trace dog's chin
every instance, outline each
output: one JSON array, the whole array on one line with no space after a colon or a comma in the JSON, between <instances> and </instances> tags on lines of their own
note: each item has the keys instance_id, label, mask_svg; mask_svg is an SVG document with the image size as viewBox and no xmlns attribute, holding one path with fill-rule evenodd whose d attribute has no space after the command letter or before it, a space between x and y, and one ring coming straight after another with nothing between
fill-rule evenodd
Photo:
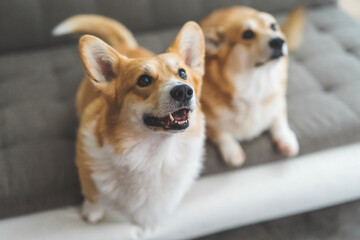
<instances>
[{"instance_id":1,"label":"dog's chin","mask_svg":"<svg viewBox=\"0 0 360 240\"><path fill-rule=\"evenodd\" d=\"M190 125L190 120L189 118L192 110L189 108L180 108L182 109L178 109L170 114L161 117L153 116L149 114L145 114L143 118L144 125L148 128L154 131L158 131L170 133L177 133L185 131Z\"/></svg>"},{"instance_id":2,"label":"dog's chin","mask_svg":"<svg viewBox=\"0 0 360 240\"><path fill-rule=\"evenodd\" d=\"M272 62L281 58L285 56L286 55L282 52L284 51L273 51L268 59L267 59L263 61L259 61L255 63L255 67L259 67L263 66L268 63L271 62Z\"/></svg>"},{"instance_id":3,"label":"dog's chin","mask_svg":"<svg viewBox=\"0 0 360 240\"><path fill-rule=\"evenodd\" d=\"M270 60L275 60L280 58L284 56L284 52L281 50L275 50L277 51L273 51L270 57Z\"/></svg>"}]
</instances>

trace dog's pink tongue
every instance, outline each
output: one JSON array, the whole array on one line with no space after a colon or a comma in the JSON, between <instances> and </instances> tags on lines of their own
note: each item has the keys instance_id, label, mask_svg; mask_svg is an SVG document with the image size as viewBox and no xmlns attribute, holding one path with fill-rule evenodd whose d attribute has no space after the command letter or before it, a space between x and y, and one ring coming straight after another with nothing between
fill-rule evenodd
<instances>
[{"instance_id":1,"label":"dog's pink tongue","mask_svg":"<svg viewBox=\"0 0 360 240\"><path fill-rule=\"evenodd\" d=\"M187 113L186 109L182 109L178 111L174 113L173 112L173 116L176 121L182 120L186 120Z\"/></svg>"}]
</instances>

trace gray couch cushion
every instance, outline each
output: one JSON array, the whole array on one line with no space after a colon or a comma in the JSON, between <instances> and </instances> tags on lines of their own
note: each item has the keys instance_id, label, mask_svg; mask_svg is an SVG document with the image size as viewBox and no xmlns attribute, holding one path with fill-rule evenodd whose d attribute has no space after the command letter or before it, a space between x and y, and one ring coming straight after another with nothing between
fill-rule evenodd
<instances>
[{"instance_id":1,"label":"gray couch cushion","mask_svg":"<svg viewBox=\"0 0 360 240\"><path fill-rule=\"evenodd\" d=\"M271 1L263 0L259 1L243 0L228 0L224 1L214 0L138 0L134 1L126 0L65 0L59 1L37 0L0 0L0 32L3 33L0 39L0 52L33 47L41 47L63 42L69 38L57 39L51 37L51 31L54 26L66 18L76 14L85 13L95 13L108 16L121 21L133 31L140 31L167 28L171 26L177 26L189 20L199 20L215 9L220 7L236 5L248 5L266 11L280 11L292 8L300 4L306 6L311 6L335 2L335 0L281 0Z\"/></svg>"},{"instance_id":2,"label":"gray couch cushion","mask_svg":"<svg viewBox=\"0 0 360 240\"><path fill-rule=\"evenodd\" d=\"M76 46L72 45L39 51L35 51L4 55L0 55L0 171L0 217L9 216L79 202L81 199L76 168L74 162L75 135L77 122L74 113L74 96L78 84L83 75L79 60Z\"/></svg>"},{"instance_id":3,"label":"gray couch cushion","mask_svg":"<svg viewBox=\"0 0 360 240\"><path fill-rule=\"evenodd\" d=\"M78 55L77 44L74 42L68 45L0 55L0 207L0 218L71 204L80 203L81 197L74 161L74 144L77 122L74 109L74 96L83 75L83 69ZM358 78L360 66L359 56L360 40L352 39L348 41L347 37L355 38L358 32L351 33L350 28L359 29L358 24L345 14L334 7L324 7L309 11L304 43L296 54L291 58L288 96L290 124L298 135L301 147L301 154L308 153L353 142L360 141L360 103L359 98L360 82ZM243 145L248 157L245 167L285 158L275 151L268 135L266 134ZM171 43L179 28L179 27L140 33L136 35L141 44L156 52L162 52ZM208 142L206 150L206 159L204 175L230 170L220 159L216 149ZM345 31L347 36L340 35L339 31ZM338 18L342 25L332 20Z\"/></svg>"}]
</instances>

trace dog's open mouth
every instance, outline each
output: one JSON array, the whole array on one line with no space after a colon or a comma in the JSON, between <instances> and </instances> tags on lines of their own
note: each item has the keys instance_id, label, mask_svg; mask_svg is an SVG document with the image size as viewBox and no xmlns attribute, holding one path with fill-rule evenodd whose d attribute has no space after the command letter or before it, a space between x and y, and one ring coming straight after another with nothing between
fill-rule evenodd
<instances>
[{"instance_id":1,"label":"dog's open mouth","mask_svg":"<svg viewBox=\"0 0 360 240\"><path fill-rule=\"evenodd\" d=\"M181 130L185 129L189 127L189 120L190 110L186 108L182 108L172 113L170 113L166 116L158 118L153 116L147 115L144 116L144 123L149 126L152 127L162 127L166 130Z\"/></svg>"},{"instance_id":2,"label":"dog's open mouth","mask_svg":"<svg viewBox=\"0 0 360 240\"><path fill-rule=\"evenodd\" d=\"M273 60L279 59L280 58L284 56L284 53L283 52L279 50L280 51L273 51L273 52L270 57L271 58L269 58L265 61L261 62L257 62L255 63L255 67L260 67Z\"/></svg>"}]
</instances>

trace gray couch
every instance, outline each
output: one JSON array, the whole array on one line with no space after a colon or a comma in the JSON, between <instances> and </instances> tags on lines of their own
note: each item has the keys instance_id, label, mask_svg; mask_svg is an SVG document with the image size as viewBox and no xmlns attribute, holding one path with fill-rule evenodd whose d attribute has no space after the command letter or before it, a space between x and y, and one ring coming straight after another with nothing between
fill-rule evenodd
<instances>
[{"instance_id":1,"label":"gray couch","mask_svg":"<svg viewBox=\"0 0 360 240\"><path fill-rule=\"evenodd\" d=\"M73 37L53 38L50 33L53 27L61 21L70 16L81 13L96 13L117 19L130 28L135 34L140 44L157 53L164 51L169 45L182 24L189 20L198 21L216 8L235 5L246 5L274 13L279 19L283 19L285 13L300 4L308 7L307 23L303 43L299 50L291 56L288 92L289 118L290 124L298 136L302 155L350 144L360 142L360 24L336 7L335 0L262 0L258 1L244 0L192 0L181 1L169 0L138 0L134 1L118 0L69 0L57 1L35 0L1 0L0 5L0 195L0 219L66 206L79 204L82 198L80 191L77 173L74 162L74 145L77 123L74 108L74 95L84 74L77 48L77 39ZM283 156L277 153L266 133L260 137L243 145L248 158L244 168L251 168L257 165L277 161L286 161ZM205 166L202 177L238 170L224 165L216 149L211 143L207 143Z\"/></svg>"}]
</instances>

